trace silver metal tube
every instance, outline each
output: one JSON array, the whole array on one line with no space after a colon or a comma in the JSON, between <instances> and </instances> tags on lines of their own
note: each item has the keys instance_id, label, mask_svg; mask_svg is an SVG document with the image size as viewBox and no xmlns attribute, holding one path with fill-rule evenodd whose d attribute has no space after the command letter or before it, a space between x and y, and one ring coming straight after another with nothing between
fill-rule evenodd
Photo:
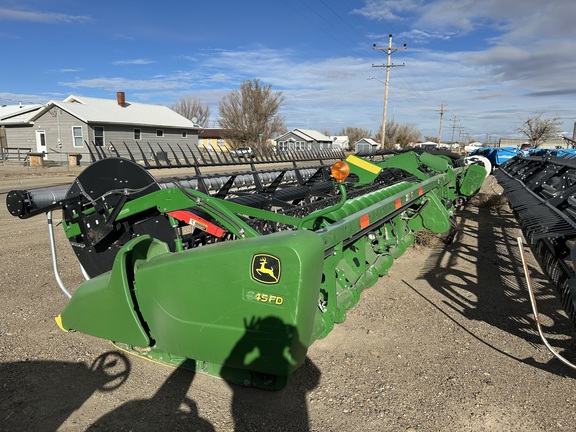
<instances>
[{"instance_id":1,"label":"silver metal tube","mask_svg":"<svg viewBox=\"0 0 576 432\"><path fill-rule=\"evenodd\" d=\"M65 287L59 275L58 267L56 250L54 234L52 215L52 211L46 212L48 228L49 236L51 253L52 263L55 278L60 288L67 297L70 298L73 297Z\"/></svg>"}]
</instances>

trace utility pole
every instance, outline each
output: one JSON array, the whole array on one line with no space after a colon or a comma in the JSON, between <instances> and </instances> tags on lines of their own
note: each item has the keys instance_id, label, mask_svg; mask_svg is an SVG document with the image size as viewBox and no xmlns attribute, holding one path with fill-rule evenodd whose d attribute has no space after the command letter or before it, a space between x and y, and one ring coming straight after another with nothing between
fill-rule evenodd
<instances>
[{"instance_id":1,"label":"utility pole","mask_svg":"<svg viewBox=\"0 0 576 432\"><path fill-rule=\"evenodd\" d=\"M451 143L454 144L454 136L456 128L456 122L460 120L458 118L454 118L452 119L451 119L453 123L452 126L452 134Z\"/></svg>"},{"instance_id":2,"label":"utility pole","mask_svg":"<svg viewBox=\"0 0 576 432\"><path fill-rule=\"evenodd\" d=\"M387 54L387 61L385 65L376 65L372 64L372 67L385 67L386 69L385 79L384 100L382 122L381 150L385 148L385 136L386 120L387 108L388 94L389 78L390 68L397 66L405 66L405 64L397 65L391 64L391 54L397 51L406 49L406 44L403 45L403 47L392 47L392 34L389 35L388 48L378 47L373 43L373 49L382 51L386 50Z\"/></svg>"},{"instance_id":3,"label":"utility pole","mask_svg":"<svg viewBox=\"0 0 576 432\"><path fill-rule=\"evenodd\" d=\"M441 142L442 130L442 124L443 116L445 112L445 107L443 101L440 108L440 123L438 139L438 146L439 146Z\"/></svg>"}]
</instances>

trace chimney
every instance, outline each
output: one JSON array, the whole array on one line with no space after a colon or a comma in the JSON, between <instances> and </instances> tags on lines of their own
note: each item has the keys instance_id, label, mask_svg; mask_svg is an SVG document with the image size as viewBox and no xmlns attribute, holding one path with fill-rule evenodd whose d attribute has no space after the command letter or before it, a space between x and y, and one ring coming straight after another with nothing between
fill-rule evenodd
<instances>
[{"instance_id":1,"label":"chimney","mask_svg":"<svg viewBox=\"0 0 576 432\"><path fill-rule=\"evenodd\" d=\"M125 97L125 93L123 92L117 92L117 102L119 106L124 107L126 106Z\"/></svg>"}]
</instances>

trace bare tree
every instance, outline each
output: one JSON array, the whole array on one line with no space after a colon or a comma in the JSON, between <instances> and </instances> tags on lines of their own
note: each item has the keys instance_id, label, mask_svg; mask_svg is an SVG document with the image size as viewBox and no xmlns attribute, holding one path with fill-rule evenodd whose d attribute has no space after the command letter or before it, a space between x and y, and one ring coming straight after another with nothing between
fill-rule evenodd
<instances>
[{"instance_id":1,"label":"bare tree","mask_svg":"<svg viewBox=\"0 0 576 432\"><path fill-rule=\"evenodd\" d=\"M239 90L234 90L224 97L219 103L220 126L224 129L224 138L235 148L241 145L248 145L256 147L265 146L268 139L286 131L283 118L278 113L284 99L282 92L273 92L271 85L262 83L258 78L241 82Z\"/></svg>"},{"instance_id":2,"label":"bare tree","mask_svg":"<svg viewBox=\"0 0 576 432\"><path fill-rule=\"evenodd\" d=\"M357 127L347 127L340 130L340 132L336 135L348 136L349 144L351 148L356 142L363 138L370 138L372 134L371 131Z\"/></svg>"},{"instance_id":3,"label":"bare tree","mask_svg":"<svg viewBox=\"0 0 576 432\"><path fill-rule=\"evenodd\" d=\"M532 147L537 148L545 141L556 136L560 131L561 122L560 121L560 117L556 116L551 118L544 118L542 113L537 115L523 120L522 126L518 127L516 131L527 138Z\"/></svg>"},{"instance_id":4,"label":"bare tree","mask_svg":"<svg viewBox=\"0 0 576 432\"><path fill-rule=\"evenodd\" d=\"M422 135L420 131L419 132L413 124L403 124L397 123L393 120L386 121L386 138L385 142L387 148L393 148L395 144L399 144L404 149L410 142L414 142L420 139ZM381 127L375 138L376 141L381 141Z\"/></svg>"},{"instance_id":5,"label":"bare tree","mask_svg":"<svg viewBox=\"0 0 576 432\"><path fill-rule=\"evenodd\" d=\"M196 123L204 127L207 127L210 116L210 106L207 104L203 104L200 98L187 96L189 97L183 97L174 103L170 108L176 112L190 120L196 119Z\"/></svg>"}]
</instances>

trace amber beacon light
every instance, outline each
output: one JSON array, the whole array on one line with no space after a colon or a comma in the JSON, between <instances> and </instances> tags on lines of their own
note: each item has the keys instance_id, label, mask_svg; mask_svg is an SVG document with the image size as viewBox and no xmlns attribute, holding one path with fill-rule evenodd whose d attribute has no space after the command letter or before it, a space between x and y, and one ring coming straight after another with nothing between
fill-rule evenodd
<instances>
[{"instance_id":1,"label":"amber beacon light","mask_svg":"<svg viewBox=\"0 0 576 432\"><path fill-rule=\"evenodd\" d=\"M336 181L340 183L342 182L349 176L350 172L350 169L349 164L343 161L339 161L335 163L334 163L331 168L331 174Z\"/></svg>"}]
</instances>

